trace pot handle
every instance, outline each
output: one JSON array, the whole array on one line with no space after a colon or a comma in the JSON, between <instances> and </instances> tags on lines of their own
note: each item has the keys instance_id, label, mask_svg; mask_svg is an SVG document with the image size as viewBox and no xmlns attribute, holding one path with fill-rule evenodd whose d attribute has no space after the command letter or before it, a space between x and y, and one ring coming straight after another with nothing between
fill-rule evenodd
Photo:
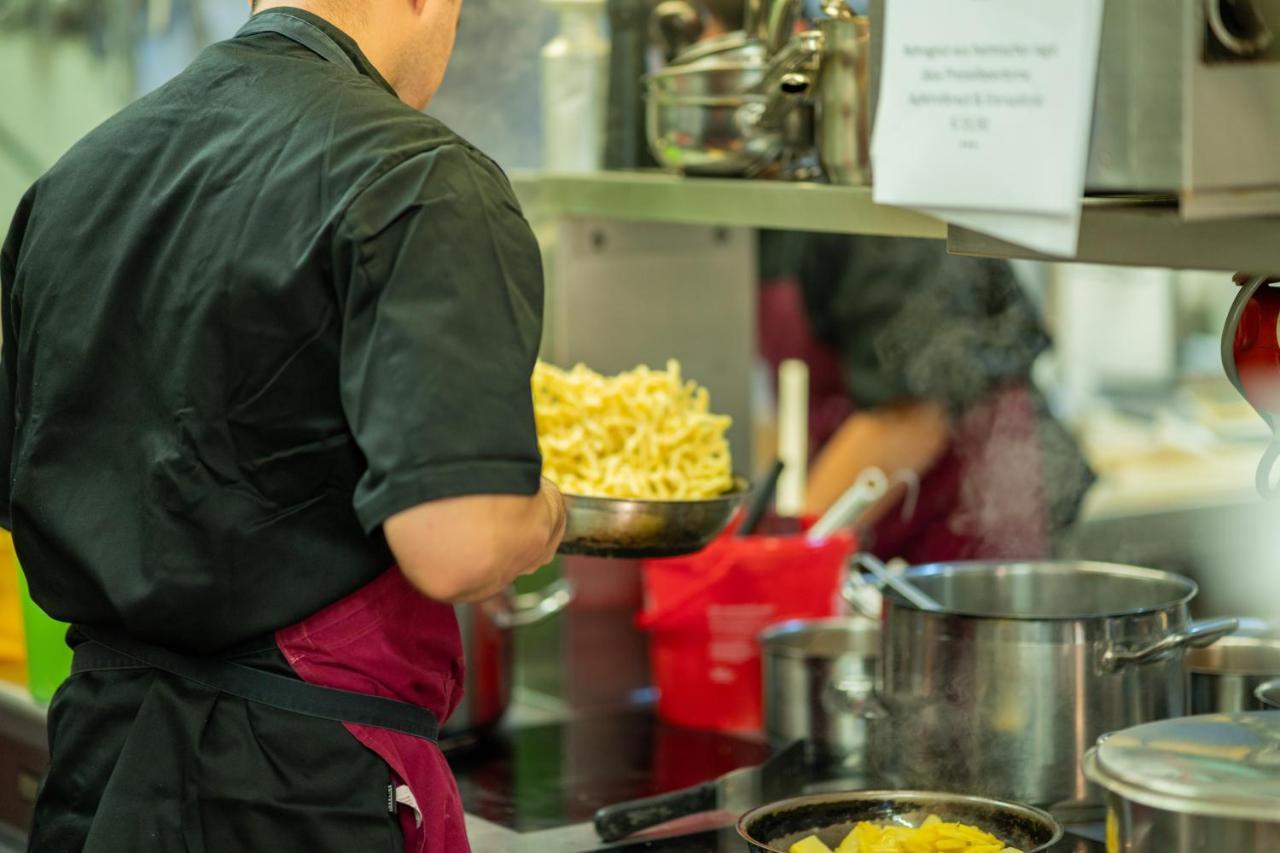
<instances>
[{"instance_id":1,"label":"pot handle","mask_svg":"<svg viewBox=\"0 0 1280 853\"><path fill-rule=\"evenodd\" d=\"M865 720L878 720L888 716L887 710L874 692L867 693L865 681L849 679L830 683L826 686L824 699L831 707L850 711Z\"/></svg>"},{"instance_id":2,"label":"pot handle","mask_svg":"<svg viewBox=\"0 0 1280 853\"><path fill-rule=\"evenodd\" d=\"M1109 647L1103 654L1102 665L1107 672L1116 672L1129 665L1140 665L1160 657L1171 651L1186 647L1205 647L1236 631L1239 626L1239 620L1235 618L1219 618L1194 622L1145 646L1130 648Z\"/></svg>"},{"instance_id":3,"label":"pot handle","mask_svg":"<svg viewBox=\"0 0 1280 853\"><path fill-rule=\"evenodd\" d=\"M570 580L561 578L540 591L517 596L510 612L493 612L492 617L498 627L505 629L536 624L565 609L574 597L574 589Z\"/></svg>"},{"instance_id":4,"label":"pot handle","mask_svg":"<svg viewBox=\"0 0 1280 853\"><path fill-rule=\"evenodd\" d=\"M1280 679L1273 679L1259 685L1254 692L1254 697L1265 709L1280 709Z\"/></svg>"},{"instance_id":5,"label":"pot handle","mask_svg":"<svg viewBox=\"0 0 1280 853\"><path fill-rule=\"evenodd\" d=\"M881 609L880 604L882 597L881 589L875 584L868 582L862 575L860 568L865 555L859 553L850 558L848 570L845 580L841 588L841 596L853 611L864 617L878 622L881 618Z\"/></svg>"}]
</instances>

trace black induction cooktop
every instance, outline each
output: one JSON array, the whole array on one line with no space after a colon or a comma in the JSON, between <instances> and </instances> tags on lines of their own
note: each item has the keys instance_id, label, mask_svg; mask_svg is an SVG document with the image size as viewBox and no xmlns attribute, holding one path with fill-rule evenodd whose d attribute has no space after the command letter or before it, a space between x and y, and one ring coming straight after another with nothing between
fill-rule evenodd
<instances>
[{"instance_id":1,"label":"black induction cooktop","mask_svg":"<svg viewBox=\"0 0 1280 853\"><path fill-rule=\"evenodd\" d=\"M656 719L650 708L640 707L558 723L497 731L468 746L448 752L466 812L522 834L589 821L600 807L691 786L741 767L761 763L770 752L762 741L665 725Z\"/></svg>"},{"instance_id":2,"label":"black induction cooktop","mask_svg":"<svg viewBox=\"0 0 1280 853\"><path fill-rule=\"evenodd\" d=\"M531 833L587 822L600 807L675 790L715 778L736 768L762 763L769 755L767 744L755 739L669 726L656 719L650 707L637 707L606 714L594 714L567 722L499 730L448 752L466 812L518 833ZM621 853L745 853L745 844L731 827L671 837L646 838L593 849ZM1052 853L1104 853L1105 845L1073 834L1053 849ZM1097 827L1082 827L1074 830L1100 838Z\"/></svg>"}]
</instances>

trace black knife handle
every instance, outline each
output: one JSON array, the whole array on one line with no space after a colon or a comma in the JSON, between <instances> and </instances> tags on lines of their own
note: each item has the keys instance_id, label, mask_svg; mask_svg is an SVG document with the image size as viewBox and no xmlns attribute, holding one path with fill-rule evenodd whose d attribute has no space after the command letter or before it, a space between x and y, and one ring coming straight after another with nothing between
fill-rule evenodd
<instances>
[{"instance_id":1,"label":"black knife handle","mask_svg":"<svg viewBox=\"0 0 1280 853\"><path fill-rule=\"evenodd\" d=\"M640 831L679 818L717 809L717 786L715 782L708 782L684 789L655 796L604 807L598 810L594 817L594 824L599 837L606 842L613 842Z\"/></svg>"}]
</instances>

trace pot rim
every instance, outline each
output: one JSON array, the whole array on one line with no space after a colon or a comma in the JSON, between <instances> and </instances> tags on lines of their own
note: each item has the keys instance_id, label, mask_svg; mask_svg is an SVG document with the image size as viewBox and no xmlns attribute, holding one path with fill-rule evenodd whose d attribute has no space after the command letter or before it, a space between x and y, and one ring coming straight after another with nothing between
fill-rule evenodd
<instances>
[{"instance_id":1,"label":"pot rim","mask_svg":"<svg viewBox=\"0 0 1280 853\"><path fill-rule=\"evenodd\" d=\"M732 108L737 109L752 104L763 104L767 101L767 96L754 96L732 95L719 96L711 95L677 95L665 93L650 93L646 98L646 102L656 107L709 107Z\"/></svg>"},{"instance_id":2,"label":"pot rim","mask_svg":"<svg viewBox=\"0 0 1280 853\"><path fill-rule=\"evenodd\" d=\"M1186 590L1180 597L1155 605L1097 612L1054 615L1025 615L943 607L935 612L915 607L890 589L884 592L884 600L895 609L918 613L931 617L994 620L1017 622L1064 622L1131 617L1159 613L1188 605L1199 592L1198 583L1185 576L1162 570L1098 561L1050 560L989 560L985 561L962 561L929 563L912 567L903 572L903 577L909 580L963 572L977 573L997 568L1021 569L1036 566L1064 568L1070 566L1082 573L1118 576L1156 581L1174 581L1183 585Z\"/></svg>"},{"instance_id":3,"label":"pot rim","mask_svg":"<svg viewBox=\"0 0 1280 853\"><path fill-rule=\"evenodd\" d=\"M974 795L935 791L881 789L805 795L779 800L753 808L742 815L736 823L738 835L749 843L776 853L787 853L755 838L750 834L748 824L753 818L783 808L803 807L807 805L842 800L854 801L926 798L997 806L1004 810L1045 822L1054 828L1054 834L1049 840L1025 852L1048 851L1063 838L1065 833L1061 822L1044 810L1025 804Z\"/></svg>"},{"instance_id":4,"label":"pot rim","mask_svg":"<svg viewBox=\"0 0 1280 853\"><path fill-rule=\"evenodd\" d=\"M734 61L716 61L687 66L669 66L643 75L642 81L651 86L658 82L674 78L693 76L702 76L708 73L747 72L757 72L761 75L768 70L768 63L761 63Z\"/></svg>"},{"instance_id":5,"label":"pot rim","mask_svg":"<svg viewBox=\"0 0 1280 853\"><path fill-rule=\"evenodd\" d=\"M879 651L868 653L845 649L836 655L826 655L799 649L777 642L782 639L793 636L809 629L824 629L831 628L846 629L853 628L852 634L878 637L881 633L880 625L872 621L851 616L818 618L796 618L773 624L760 633L758 638L763 655L793 659L830 659L849 655L857 657L879 657Z\"/></svg>"},{"instance_id":6,"label":"pot rim","mask_svg":"<svg viewBox=\"0 0 1280 853\"><path fill-rule=\"evenodd\" d=\"M1280 677L1280 638L1241 636L1237 634L1218 639L1212 646L1188 649L1184 664L1189 673L1213 677L1231 677L1264 678ZM1205 657L1223 656L1230 658L1234 649L1243 656L1255 650L1261 655L1269 654L1274 656L1274 661L1267 665L1254 665L1250 662L1242 665L1211 665L1201 661Z\"/></svg>"}]
</instances>

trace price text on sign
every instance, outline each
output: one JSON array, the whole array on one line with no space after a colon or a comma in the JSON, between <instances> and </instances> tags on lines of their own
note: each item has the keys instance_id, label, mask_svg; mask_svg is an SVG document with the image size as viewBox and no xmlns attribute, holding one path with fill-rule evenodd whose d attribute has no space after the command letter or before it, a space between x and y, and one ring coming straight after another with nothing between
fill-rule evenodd
<instances>
[{"instance_id":1,"label":"price text on sign","mask_svg":"<svg viewBox=\"0 0 1280 853\"><path fill-rule=\"evenodd\" d=\"M943 111L957 147L971 149L979 146L983 136L999 125L1002 111L1039 111L1046 106L1037 77L1058 54L1057 44L1014 43L904 44L901 53L917 71L906 98L913 107Z\"/></svg>"}]
</instances>

